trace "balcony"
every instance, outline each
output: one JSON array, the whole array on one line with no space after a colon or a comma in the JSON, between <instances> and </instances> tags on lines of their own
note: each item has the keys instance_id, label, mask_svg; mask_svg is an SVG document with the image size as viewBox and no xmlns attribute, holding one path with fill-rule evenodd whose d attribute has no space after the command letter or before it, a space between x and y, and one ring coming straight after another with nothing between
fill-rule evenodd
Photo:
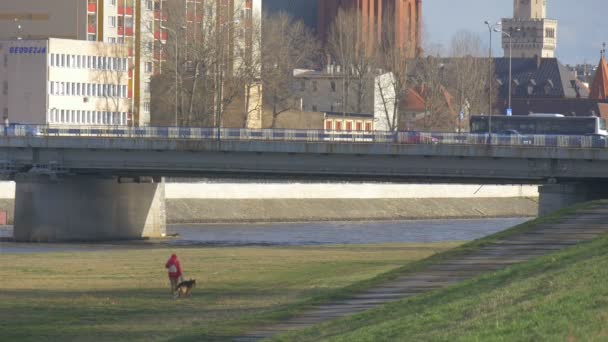
<instances>
[{"instance_id":1,"label":"balcony","mask_svg":"<svg viewBox=\"0 0 608 342\"><path fill-rule=\"evenodd\" d=\"M87 32L91 34L95 34L96 32L96 25L92 24L89 24L87 27Z\"/></svg>"},{"instance_id":2,"label":"balcony","mask_svg":"<svg viewBox=\"0 0 608 342\"><path fill-rule=\"evenodd\" d=\"M161 11L157 10L154 12L154 16L155 20L161 20ZM162 21L167 21L167 15L165 14L166 15L162 15Z\"/></svg>"},{"instance_id":3,"label":"balcony","mask_svg":"<svg viewBox=\"0 0 608 342\"><path fill-rule=\"evenodd\" d=\"M118 7L118 14L121 15L128 15L132 16L133 14L133 7Z\"/></svg>"},{"instance_id":4,"label":"balcony","mask_svg":"<svg viewBox=\"0 0 608 342\"><path fill-rule=\"evenodd\" d=\"M161 40L166 41L167 39L167 33L168 32L164 31L162 33L161 35L161 31L155 31L154 36L155 40Z\"/></svg>"},{"instance_id":5,"label":"balcony","mask_svg":"<svg viewBox=\"0 0 608 342\"><path fill-rule=\"evenodd\" d=\"M88 3L87 7L87 11L90 13L96 13L97 9L97 7L96 3Z\"/></svg>"},{"instance_id":6,"label":"balcony","mask_svg":"<svg viewBox=\"0 0 608 342\"><path fill-rule=\"evenodd\" d=\"M133 36L133 28L131 28L127 27L126 30L123 26L119 26L117 29L117 34L120 36Z\"/></svg>"}]
</instances>

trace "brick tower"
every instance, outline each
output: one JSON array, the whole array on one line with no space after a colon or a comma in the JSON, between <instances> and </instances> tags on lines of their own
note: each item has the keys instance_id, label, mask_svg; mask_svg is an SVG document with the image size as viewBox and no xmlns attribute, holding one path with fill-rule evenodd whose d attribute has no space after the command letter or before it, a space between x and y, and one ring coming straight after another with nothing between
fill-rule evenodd
<instances>
[{"instance_id":1,"label":"brick tower","mask_svg":"<svg viewBox=\"0 0 608 342\"><path fill-rule=\"evenodd\" d=\"M373 42L381 39L386 34L383 31L387 29L382 23L387 18L393 19L394 23L394 36L395 42L398 46L408 49L413 57L420 52L421 34L421 24L422 0L318 0L318 26L317 30L320 39L325 41L333 21L337 14L339 8L352 9L356 9L360 11L362 16L361 30L366 41ZM394 15L394 18L388 17Z\"/></svg>"}]
</instances>

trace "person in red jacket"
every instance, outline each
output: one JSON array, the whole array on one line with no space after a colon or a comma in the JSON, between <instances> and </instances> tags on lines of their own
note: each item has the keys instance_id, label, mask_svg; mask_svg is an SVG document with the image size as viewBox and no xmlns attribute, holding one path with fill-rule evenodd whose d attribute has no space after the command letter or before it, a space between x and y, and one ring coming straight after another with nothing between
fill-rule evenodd
<instances>
[{"instance_id":1,"label":"person in red jacket","mask_svg":"<svg viewBox=\"0 0 608 342\"><path fill-rule=\"evenodd\" d=\"M177 286L181 280L182 275L182 271L181 266L176 254L172 254L168 261L166 262L165 266L168 270L168 276L170 281L171 287L171 293L175 293Z\"/></svg>"}]
</instances>

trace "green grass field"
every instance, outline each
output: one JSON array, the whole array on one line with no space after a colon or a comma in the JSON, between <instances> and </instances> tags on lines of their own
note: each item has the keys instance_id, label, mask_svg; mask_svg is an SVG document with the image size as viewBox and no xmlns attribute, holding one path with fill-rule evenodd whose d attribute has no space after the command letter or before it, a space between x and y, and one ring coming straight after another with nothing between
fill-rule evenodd
<instances>
[{"instance_id":1,"label":"green grass field","mask_svg":"<svg viewBox=\"0 0 608 342\"><path fill-rule=\"evenodd\" d=\"M608 341L608 236L594 241L458 284L445 289L414 297L354 316L334 321L298 332L277 337L281 341Z\"/></svg>"},{"instance_id":2,"label":"green grass field","mask_svg":"<svg viewBox=\"0 0 608 342\"><path fill-rule=\"evenodd\" d=\"M72 341L92 340L99 341L210 340L226 340L266 323L277 321L305 306L344 291L343 289L436 253L458 246L458 242L439 244L408 244L353 246L273 248L153 248L126 250L121 248L100 252L22 254L0 254L0 340L5 341ZM197 287L190 299L173 300L170 293L164 263L173 251L181 258L186 277L197 278Z\"/></svg>"}]
</instances>

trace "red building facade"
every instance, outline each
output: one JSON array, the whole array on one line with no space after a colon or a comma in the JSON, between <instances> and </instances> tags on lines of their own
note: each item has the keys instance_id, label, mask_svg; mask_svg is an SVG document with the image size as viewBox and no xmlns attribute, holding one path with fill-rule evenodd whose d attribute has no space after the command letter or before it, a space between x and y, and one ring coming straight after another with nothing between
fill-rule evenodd
<instances>
[{"instance_id":1,"label":"red building facade","mask_svg":"<svg viewBox=\"0 0 608 342\"><path fill-rule=\"evenodd\" d=\"M349 9L356 9L360 11L362 17L361 30L364 39L372 45L374 42L382 40L386 36L394 37L396 45L400 47L408 50L412 57L420 53L421 35L422 0L318 0L318 24L317 31L321 39L325 40L330 30L332 23L340 8ZM394 31L389 34L384 30L387 30L386 19L392 22L390 25Z\"/></svg>"}]
</instances>

